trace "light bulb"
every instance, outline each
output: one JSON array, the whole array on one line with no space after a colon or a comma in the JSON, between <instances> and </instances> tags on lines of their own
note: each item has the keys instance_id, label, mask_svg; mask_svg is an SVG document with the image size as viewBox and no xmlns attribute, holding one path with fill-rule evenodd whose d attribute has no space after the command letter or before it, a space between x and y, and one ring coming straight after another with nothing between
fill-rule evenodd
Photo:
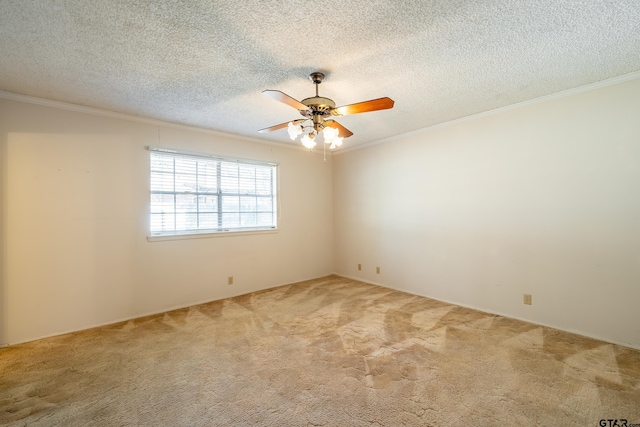
<instances>
[{"instance_id":1,"label":"light bulb","mask_svg":"<svg viewBox=\"0 0 640 427\"><path fill-rule=\"evenodd\" d=\"M302 144L307 148L311 150L312 148L316 146L316 144L313 133L309 135L305 134L301 139Z\"/></svg>"},{"instance_id":2,"label":"light bulb","mask_svg":"<svg viewBox=\"0 0 640 427\"><path fill-rule=\"evenodd\" d=\"M287 127L288 133L291 139L291 140L295 140L303 131L301 126L297 126L292 123L294 122L289 122Z\"/></svg>"},{"instance_id":3,"label":"light bulb","mask_svg":"<svg viewBox=\"0 0 640 427\"><path fill-rule=\"evenodd\" d=\"M335 145L337 147L341 146L343 142L343 138L341 137L337 137L333 139L333 145Z\"/></svg>"},{"instance_id":4,"label":"light bulb","mask_svg":"<svg viewBox=\"0 0 640 427\"><path fill-rule=\"evenodd\" d=\"M323 130L323 134L325 143L331 143L337 136L338 138L338 129L326 126Z\"/></svg>"}]
</instances>

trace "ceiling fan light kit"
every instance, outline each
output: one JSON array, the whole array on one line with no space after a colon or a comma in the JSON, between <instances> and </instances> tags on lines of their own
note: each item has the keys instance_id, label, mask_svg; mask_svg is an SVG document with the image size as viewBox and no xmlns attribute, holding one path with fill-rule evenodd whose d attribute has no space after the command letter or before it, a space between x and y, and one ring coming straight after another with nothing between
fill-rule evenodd
<instances>
[{"instance_id":1,"label":"ceiling fan light kit","mask_svg":"<svg viewBox=\"0 0 640 427\"><path fill-rule=\"evenodd\" d=\"M258 132L270 132L282 129L286 127L290 138L295 141L300 134L302 144L310 150L317 146L315 139L322 131L324 143L329 145L329 149L334 149L342 145L343 139L350 137L353 133L337 122L328 117L355 114L392 108L395 102L387 97L362 102L335 108L335 102L331 99L319 96L318 87L326 76L320 72L310 73L309 79L314 83L316 90L315 96L298 101L280 91L274 90L264 90L263 94L297 109L304 119L299 119L262 129Z\"/></svg>"}]
</instances>

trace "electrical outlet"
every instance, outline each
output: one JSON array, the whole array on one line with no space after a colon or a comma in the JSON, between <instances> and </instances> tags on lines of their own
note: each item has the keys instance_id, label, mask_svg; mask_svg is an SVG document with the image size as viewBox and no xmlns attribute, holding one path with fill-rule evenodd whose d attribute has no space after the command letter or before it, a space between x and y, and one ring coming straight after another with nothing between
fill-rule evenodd
<instances>
[{"instance_id":1,"label":"electrical outlet","mask_svg":"<svg viewBox=\"0 0 640 427\"><path fill-rule=\"evenodd\" d=\"M228 285L233 285L233 276L228 276Z\"/></svg>"},{"instance_id":2,"label":"electrical outlet","mask_svg":"<svg viewBox=\"0 0 640 427\"><path fill-rule=\"evenodd\" d=\"M357 266L358 271L361 271L362 268L360 262Z\"/></svg>"},{"instance_id":3,"label":"electrical outlet","mask_svg":"<svg viewBox=\"0 0 640 427\"><path fill-rule=\"evenodd\" d=\"M380 274L380 267L376 267L376 274Z\"/></svg>"},{"instance_id":4,"label":"electrical outlet","mask_svg":"<svg viewBox=\"0 0 640 427\"><path fill-rule=\"evenodd\" d=\"M523 294L523 301L525 305L532 305L532 298L531 294Z\"/></svg>"}]
</instances>

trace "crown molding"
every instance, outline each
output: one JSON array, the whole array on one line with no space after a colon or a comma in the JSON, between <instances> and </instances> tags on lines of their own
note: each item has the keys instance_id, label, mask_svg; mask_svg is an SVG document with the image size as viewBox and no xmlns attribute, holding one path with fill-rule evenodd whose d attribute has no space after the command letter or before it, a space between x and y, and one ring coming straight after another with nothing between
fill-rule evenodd
<instances>
[{"instance_id":1,"label":"crown molding","mask_svg":"<svg viewBox=\"0 0 640 427\"><path fill-rule=\"evenodd\" d=\"M297 150L309 151L308 149L297 144L288 144L223 132L216 130L129 114L117 112L91 107L19 94L0 90L0 99L4 99L83 113L147 124L155 126L161 126L204 133L216 136L248 142L256 143ZM419 135L437 129L454 125L481 118L528 107L550 101L584 93L634 80L640 79L640 70L612 78L562 91L525 101L455 119L412 131L392 136L379 140L355 146L332 151L330 155L337 155L399 140L414 135ZM313 154L323 154L319 151L312 150Z\"/></svg>"},{"instance_id":2,"label":"crown molding","mask_svg":"<svg viewBox=\"0 0 640 427\"><path fill-rule=\"evenodd\" d=\"M485 117L520 109L554 100L560 99L628 82L633 80L640 79L640 71L636 71L631 73L562 91L525 101L474 114L460 118L440 123L427 127L389 137L376 141L342 149L333 153L337 155L399 140L408 137L425 133L437 129L455 125Z\"/></svg>"},{"instance_id":3,"label":"crown molding","mask_svg":"<svg viewBox=\"0 0 640 427\"><path fill-rule=\"evenodd\" d=\"M297 150L310 151L306 148L297 144L289 144L270 141L241 135L233 134L211 129L151 118L106 110L59 101L52 100L4 91L0 91L0 99L3 99L70 111L134 122L146 124L190 131L194 131L224 138L228 138L236 140L274 146L276 147ZM312 154L322 154L315 151Z\"/></svg>"}]
</instances>

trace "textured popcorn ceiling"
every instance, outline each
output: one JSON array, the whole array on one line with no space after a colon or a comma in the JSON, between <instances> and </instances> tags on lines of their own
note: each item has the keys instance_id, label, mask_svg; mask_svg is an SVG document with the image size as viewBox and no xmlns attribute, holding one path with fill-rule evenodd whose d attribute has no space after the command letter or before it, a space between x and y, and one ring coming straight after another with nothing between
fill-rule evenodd
<instances>
[{"instance_id":1,"label":"textured popcorn ceiling","mask_svg":"<svg viewBox=\"0 0 640 427\"><path fill-rule=\"evenodd\" d=\"M340 118L340 122L355 133L344 146L353 146L640 70L640 0L518 0L466 1L328 0L321 2L298 0L233 0L167 1L122 0L97 1L75 0L1 0L0 5L0 90L202 127L292 144L284 130L265 135L256 130L300 117L295 110L261 95L263 89L279 89L299 100L313 95L314 88L307 76L311 71L322 70L328 75L319 92L341 105L387 96L395 100L395 109Z\"/></svg>"}]
</instances>

